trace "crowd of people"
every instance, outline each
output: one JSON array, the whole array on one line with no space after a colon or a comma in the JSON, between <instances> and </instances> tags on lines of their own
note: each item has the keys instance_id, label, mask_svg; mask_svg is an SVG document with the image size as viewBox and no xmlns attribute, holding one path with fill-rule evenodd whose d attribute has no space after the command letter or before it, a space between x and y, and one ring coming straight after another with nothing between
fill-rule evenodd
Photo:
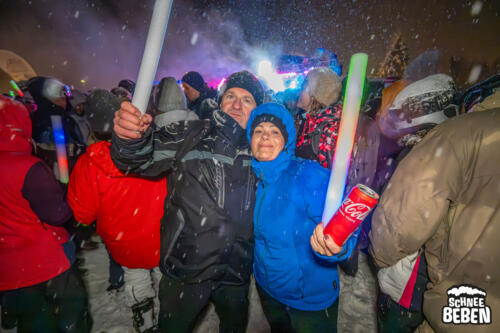
<instances>
[{"instance_id":1,"label":"crowd of people","mask_svg":"<svg viewBox=\"0 0 500 333\"><path fill-rule=\"evenodd\" d=\"M250 282L253 275L264 314L272 332L418 332L470 331L471 326L443 322L442 308L448 305L449 288L469 285L484 291L493 318L500 310L500 273L494 259L500 255L497 241L500 231L500 89L490 80L464 92L457 91L451 76L438 73L415 78L366 78L345 193L359 183L369 187L382 196L376 208L342 245L323 233L322 214L339 131L346 81L328 66L309 71L300 89L285 100L267 89L255 75L245 70L231 74L217 92L207 86L200 72L188 72L179 80L166 76L153 88L148 109L143 115L131 102L135 86L132 80L121 80L114 89L80 92L50 77L36 77L20 84L24 97L0 96L0 294L3 328L17 328L18 332L90 332L92 324L85 287L75 254L92 245L89 236L97 232L109 252L109 291L124 293L137 332L191 332L210 302L220 319L220 332L245 332L247 326ZM487 325L474 325L474 331L499 331L499 321L494 319ZM56 143L61 135L65 138L67 161L58 157ZM60 117L64 133L54 132L54 121ZM69 182L60 171L65 165L69 170Z\"/></svg>"}]
</instances>

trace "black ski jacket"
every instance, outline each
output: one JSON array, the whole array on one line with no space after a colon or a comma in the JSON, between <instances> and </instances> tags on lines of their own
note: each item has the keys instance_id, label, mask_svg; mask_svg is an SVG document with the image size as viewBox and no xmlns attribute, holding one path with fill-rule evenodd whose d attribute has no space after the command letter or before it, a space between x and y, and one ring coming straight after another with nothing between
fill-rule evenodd
<instances>
[{"instance_id":1,"label":"black ski jacket","mask_svg":"<svg viewBox=\"0 0 500 333\"><path fill-rule=\"evenodd\" d=\"M253 212L255 201L256 179L250 166L251 158L250 148L244 131L237 122L220 110L215 110L210 120L204 120L174 123L158 129L149 128L141 139L133 140L123 140L113 135L111 150L111 157L117 167L142 176L158 176L168 171L168 190L161 230L161 247L160 268L164 274L183 282L194 283L209 280L238 285L248 283L251 272L253 256Z\"/></svg>"}]
</instances>

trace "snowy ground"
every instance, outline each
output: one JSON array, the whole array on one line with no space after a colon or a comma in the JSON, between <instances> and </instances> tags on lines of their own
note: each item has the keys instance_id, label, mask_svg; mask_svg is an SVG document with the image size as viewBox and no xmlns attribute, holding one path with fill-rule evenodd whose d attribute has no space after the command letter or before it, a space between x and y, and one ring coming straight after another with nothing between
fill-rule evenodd
<instances>
[{"instance_id":1,"label":"snowy ground","mask_svg":"<svg viewBox=\"0 0 500 333\"><path fill-rule=\"evenodd\" d=\"M109 259L103 243L98 236L93 236L92 240L100 242L98 248L94 250L81 252L79 256L85 260L81 266L85 271L83 277L87 290L91 314L93 318L93 327L92 332L99 333L134 333L131 310L125 304L123 292L107 292ZM358 332L376 332L375 294L376 284L375 277L370 275L368 271L362 269L360 274L356 279L347 277L341 272L341 287L343 291L340 296L340 309L339 313L338 330L343 333ZM269 326L264 316L257 293L252 281L249 297L250 301L250 308L249 321L247 329L247 333L266 333L270 332ZM219 319L214 311L214 307L211 304L208 310L195 329L194 333L214 333L218 332ZM0 326L0 333L16 333L16 329L3 331ZM369 298L365 295L374 295ZM362 268L368 265L361 265Z\"/></svg>"},{"instance_id":2,"label":"snowy ground","mask_svg":"<svg viewBox=\"0 0 500 333\"><path fill-rule=\"evenodd\" d=\"M109 260L104 246L101 242L96 250L88 251L83 251L81 255L84 261L81 267L86 270L83 276L89 297L89 304L92 317L94 322L92 332L121 333L131 333L135 332L132 322L132 313L130 309L125 306L123 293L117 292L107 292L108 282L108 264ZM262 311L255 288L252 287L250 293L250 310L249 323L246 332L259 333L269 332L269 327ZM219 320L211 305L206 314L196 327L195 333L214 333L218 332ZM99 236L93 236L93 240L100 241Z\"/></svg>"}]
</instances>

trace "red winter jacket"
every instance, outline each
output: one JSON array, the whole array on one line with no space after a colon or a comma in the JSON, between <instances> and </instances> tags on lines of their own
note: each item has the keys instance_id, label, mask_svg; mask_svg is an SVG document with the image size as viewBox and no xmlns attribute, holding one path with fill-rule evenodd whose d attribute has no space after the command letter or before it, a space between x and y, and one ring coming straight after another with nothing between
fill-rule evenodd
<instances>
[{"instance_id":1,"label":"red winter jacket","mask_svg":"<svg viewBox=\"0 0 500 333\"><path fill-rule=\"evenodd\" d=\"M129 268L143 268L148 269L158 266L160 253L160 221L163 215L166 192L166 179L150 180L126 175L116 168L110 157L110 142L98 142L88 147L87 151L78 160L71 174L70 178L67 198L75 217L78 222L88 225L97 220L97 233L101 236L112 256L118 263Z\"/></svg>"},{"instance_id":2,"label":"red winter jacket","mask_svg":"<svg viewBox=\"0 0 500 333\"><path fill-rule=\"evenodd\" d=\"M31 155L31 122L26 108L21 104L0 95L0 291L16 289L35 285L49 280L68 270L74 257L74 248L64 227L58 226L71 218L71 211L64 200L63 191L50 170L37 158Z\"/></svg>"},{"instance_id":3,"label":"red winter jacket","mask_svg":"<svg viewBox=\"0 0 500 333\"><path fill-rule=\"evenodd\" d=\"M296 146L296 156L306 159L316 160L321 165L326 168L331 169L335 150L340 122L340 118L342 110L342 103L337 103L324 109L320 112L314 115L306 114L306 118L302 128L302 132L298 135Z\"/></svg>"}]
</instances>

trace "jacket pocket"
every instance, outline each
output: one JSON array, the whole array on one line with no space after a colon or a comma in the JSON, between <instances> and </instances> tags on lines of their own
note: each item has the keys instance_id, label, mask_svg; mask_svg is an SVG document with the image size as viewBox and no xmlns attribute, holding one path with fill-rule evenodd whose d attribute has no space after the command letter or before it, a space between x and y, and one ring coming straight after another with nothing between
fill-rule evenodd
<instances>
[{"instance_id":1,"label":"jacket pocket","mask_svg":"<svg viewBox=\"0 0 500 333\"><path fill-rule=\"evenodd\" d=\"M267 263L266 267L264 267L267 287L270 293L279 298L298 300L304 298L304 289L303 274L298 262L298 258L291 258L283 252L283 257L274 259L269 257L265 259Z\"/></svg>"},{"instance_id":2,"label":"jacket pocket","mask_svg":"<svg viewBox=\"0 0 500 333\"><path fill-rule=\"evenodd\" d=\"M215 160L214 159L215 173L215 177L214 181L217 193L217 203L219 207L219 208L223 209L224 207L225 191L225 172L223 163L219 161Z\"/></svg>"}]
</instances>

